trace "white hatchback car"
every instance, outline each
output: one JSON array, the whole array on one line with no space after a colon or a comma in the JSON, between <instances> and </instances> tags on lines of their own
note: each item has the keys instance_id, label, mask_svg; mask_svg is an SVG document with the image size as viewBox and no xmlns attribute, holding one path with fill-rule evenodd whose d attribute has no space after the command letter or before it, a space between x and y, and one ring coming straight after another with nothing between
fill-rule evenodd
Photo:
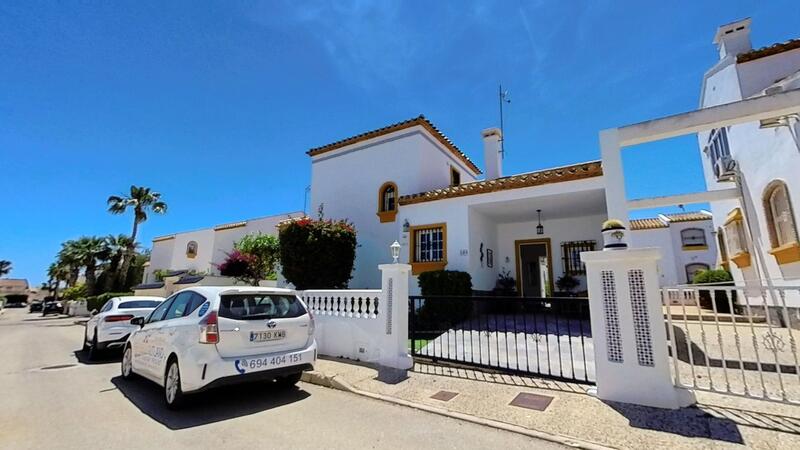
<instances>
[{"instance_id":1,"label":"white hatchback car","mask_svg":"<svg viewBox=\"0 0 800 450\"><path fill-rule=\"evenodd\" d=\"M99 312L91 317L86 324L84 338L83 349L89 351L89 359L94 359L101 350L116 348L121 349L125 344L131 332L139 329L139 327L130 323L131 318L144 317L150 314L164 299L163 297L145 296L123 296L109 299L101 308Z\"/></svg>"},{"instance_id":2,"label":"white hatchback car","mask_svg":"<svg viewBox=\"0 0 800 450\"><path fill-rule=\"evenodd\" d=\"M167 299L145 319L133 319L130 323L142 327L130 334L124 350L121 368L123 379L138 374L159 384L164 390L164 397L168 407L177 409L185 395L222 385L259 380L273 381L286 385L293 385L298 382L303 371L313 370L317 355L317 346L314 337L314 320L303 301L291 290L274 288L225 286L221 287L202 286L181 290Z\"/></svg>"}]
</instances>

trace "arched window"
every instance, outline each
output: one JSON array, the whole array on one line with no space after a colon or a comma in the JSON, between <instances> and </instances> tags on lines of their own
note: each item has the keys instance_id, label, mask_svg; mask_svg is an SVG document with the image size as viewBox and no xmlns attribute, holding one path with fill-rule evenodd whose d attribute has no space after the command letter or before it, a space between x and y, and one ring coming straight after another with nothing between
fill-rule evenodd
<instances>
[{"instance_id":1,"label":"arched window","mask_svg":"<svg viewBox=\"0 0 800 450\"><path fill-rule=\"evenodd\" d=\"M704 263L692 263L685 266L687 278L687 283L692 283L696 274L701 271L710 269L710 266Z\"/></svg>"},{"instance_id":2,"label":"arched window","mask_svg":"<svg viewBox=\"0 0 800 450\"><path fill-rule=\"evenodd\" d=\"M682 245L684 249L700 249L707 248L706 236L704 230L700 228L688 228L681 231L681 235Z\"/></svg>"},{"instance_id":3,"label":"arched window","mask_svg":"<svg viewBox=\"0 0 800 450\"><path fill-rule=\"evenodd\" d=\"M378 209L377 215L379 216L381 222L389 222L394 221L397 213L398 190L396 184L392 182L388 182L383 184L379 190Z\"/></svg>"},{"instance_id":4,"label":"arched window","mask_svg":"<svg viewBox=\"0 0 800 450\"><path fill-rule=\"evenodd\" d=\"M770 252L776 259L779 265L800 261L800 244L798 244L798 235L787 185L783 181L775 180L769 184L765 190L763 198L766 220L772 248Z\"/></svg>"},{"instance_id":5,"label":"arched window","mask_svg":"<svg viewBox=\"0 0 800 450\"><path fill-rule=\"evenodd\" d=\"M764 205L772 247L774 248L790 244L797 241L797 233L787 187L785 183L781 181L774 181L768 185L764 195Z\"/></svg>"},{"instance_id":6,"label":"arched window","mask_svg":"<svg viewBox=\"0 0 800 450\"><path fill-rule=\"evenodd\" d=\"M186 252L186 256L189 258L193 258L197 257L198 245L196 241L190 241L187 243Z\"/></svg>"}]
</instances>

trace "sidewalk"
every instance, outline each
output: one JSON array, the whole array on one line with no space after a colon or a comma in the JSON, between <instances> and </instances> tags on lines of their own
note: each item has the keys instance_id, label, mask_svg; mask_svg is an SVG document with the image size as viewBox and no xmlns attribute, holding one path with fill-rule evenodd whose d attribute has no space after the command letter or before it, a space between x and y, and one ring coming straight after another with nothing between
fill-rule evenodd
<instances>
[{"instance_id":1,"label":"sidewalk","mask_svg":"<svg viewBox=\"0 0 800 450\"><path fill-rule=\"evenodd\" d=\"M612 447L617 448L744 448L800 448L800 407L698 392L698 406L677 411L672 411L622 404L607 404L585 393L588 386L544 379L487 373L469 369L454 368L418 363L406 375L393 371L380 372L371 365L346 360L320 359L315 372L307 373L303 380L435 412L529 434L582 448ZM521 393L539 395L530 402L544 411L509 405Z\"/></svg>"}]
</instances>

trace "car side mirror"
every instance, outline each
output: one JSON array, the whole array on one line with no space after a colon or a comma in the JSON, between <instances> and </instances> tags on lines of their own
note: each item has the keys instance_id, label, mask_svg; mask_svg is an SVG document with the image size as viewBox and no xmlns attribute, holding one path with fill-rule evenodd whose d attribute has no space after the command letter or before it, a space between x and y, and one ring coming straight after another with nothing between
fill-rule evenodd
<instances>
[{"instance_id":1,"label":"car side mirror","mask_svg":"<svg viewBox=\"0 0 800 450\"><path fill-rule=\"evenodd\" d=\"M130 323L133 325L138 325L140 328L143 327L144 323L144 318L142 317L136 317L132 319L131 318Z\"/></svg>"}]
</instances>

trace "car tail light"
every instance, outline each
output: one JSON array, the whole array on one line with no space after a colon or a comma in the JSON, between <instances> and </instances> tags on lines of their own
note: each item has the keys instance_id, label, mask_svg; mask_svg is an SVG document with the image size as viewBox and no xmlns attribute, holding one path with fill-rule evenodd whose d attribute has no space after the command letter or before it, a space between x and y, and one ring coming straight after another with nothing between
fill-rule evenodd
<instances>
[{"instance_id":1,"label":"car tail light","mask_svg":"<svg viewBox=\"0 0 800 450\"><path fill-rule=\"evenodd\" d=\"M315 320L313 315L310 310L308 312L310 321L308 329L308 334L309 336L314 334L315 328Z\"/></svg>"},{"instance_id":2,"label":"car tail light","mask_svg":"<svg viewBox=\"0 0 800 450\"><path fill-rule=\"evenodd\" d=\"M105 322L118 322L129 321L134 318L134 316L129 314L124 314L126 315L111 315L107 316L102 320Z\"/></svg>"},{"instance_id":3,"label":"car tail light","mask_svg":"<svg viewBox=\"0 0 800 450\"><path fill-rule=\"evenodd\" d=\"M219 342L218 320L217 311L211 311L200 323L200 337L199 342L206 344L215 344Z\"/></svg>"}]
</instances>

